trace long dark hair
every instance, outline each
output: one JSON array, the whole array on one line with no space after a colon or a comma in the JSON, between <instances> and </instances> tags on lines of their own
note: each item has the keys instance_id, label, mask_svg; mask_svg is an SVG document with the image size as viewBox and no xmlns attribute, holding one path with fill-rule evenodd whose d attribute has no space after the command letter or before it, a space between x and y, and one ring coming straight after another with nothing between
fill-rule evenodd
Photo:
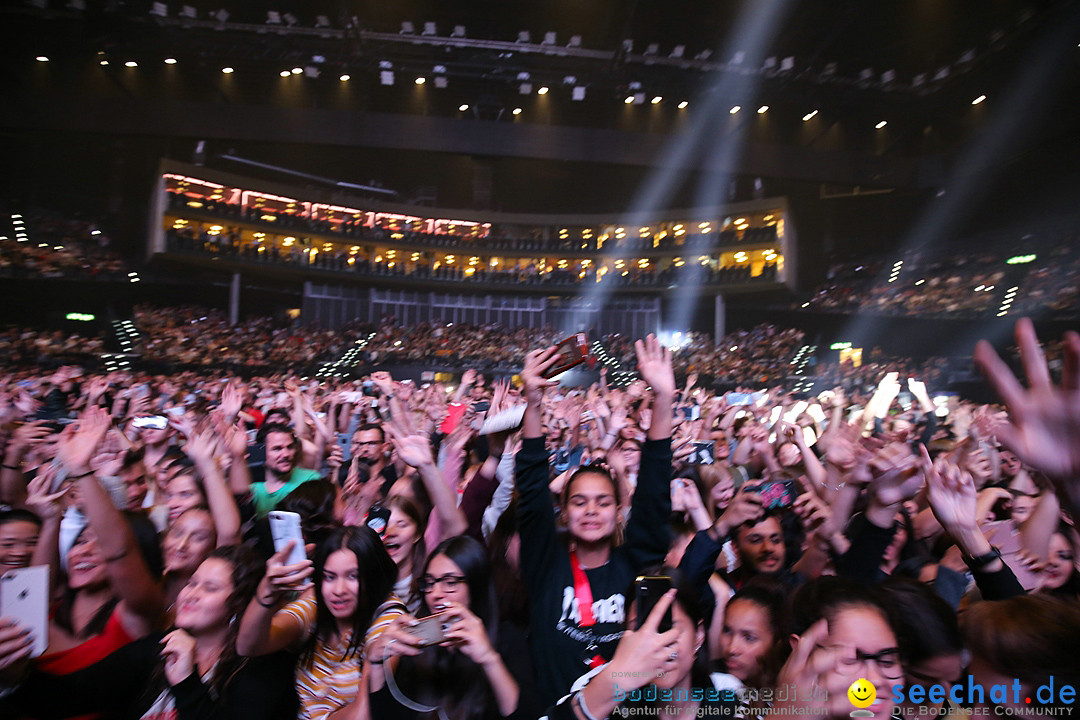
<instances>
[{"instance_id":1,"label":"long dark hair","mask_svg":"<svg viewBox=\"0 0 1080 720\"><path fill-rule=\"evenodd\" d=\"M409 697L426 704L437 706L452 720L469 720L473 718L498 717L497 704L483 668L459 652L434 645L415 657L402 657L395 672L395 678ZM460 536L447 539L438 545L424 564L424 574L433 557L442 555L454 562L460 569L469 589L469 608L483 623L493 647L496 643L495 627L498 622L498 609L491 580L491 567L483 544L471 537ZM422 605L423 614L429 614L425 595Z\"/></svg>"},{"instance_id":2,"label":"long dark hair","mask_svg":"<svg viewBox=\"0 0 1080 720\"><path fill-rule=\"evenodd\" d=\"M314 562L314 590L316 601L316 620L315 629L301 653L301 662L309 667L313 664L316 646L327 641L338 632L337 622L326 605L322 588L325 576L326 561L331 554L340 550L351 552L357 559L359 584L357 608L352 620L352 630L349 644L342 661L353 659L359 660L367 632L374 618L375 612L391 595L397 575L397 569L378 535L367 526L340 528L331 533L316 551Z\"/></svg>"},{"instance_id":3,"label":"long dark hair","mask_svg":"<svg viewBox=\"0 0 1080 720\"><path fill-rule=\"evenodd\" d=\"M770 687L774 684L777 675L787 658L790 648L787 636L785 632L788 626L786 607L786 591L783 585L773 579L765 577L755 577L743 585L728 601L727 608L737 601L744 601L752 603L763 611L767 617L769 629L773 635L773 642L760 658L758 676L750 678L749 686Z\"/></svg>"},{"instance_id":4,"label":"long dark hair","mask_svg":"<svg viewBox=\"0 0 1080 720\"><path fill-rule=\"evenodd\" d=\"M213 559L219 559L229 564L232 589L226 601L226 612L230 620L223 647L210 682L210 688L214 697L220 697L236 674L245 666L249 659L237 655L236 641L240 626L239 620L253 597L265 570L265 561L252 549L241 544L215 548L203 562ZM143 694L144 704L148 705L168 687L164 672L164 661L160 661L147 682Z\"/></svg>"},{"instance_id":5,"label":"long dark hair","mask_svg":"<svg viewBox=\"0 0 1080 720\"><path fill-rule=\"evenodd\" d=\"M491 578L491 568L486 549L483 544L471 537L463 535L449 538L438 545L432 552L424 566L422 575L426 575L428 567L434 558L441 555L446 557L456 564L460 569L470 592L470 610L482 621L493 643L495 642L494 632L499 620L498 606ZM426 594L422 597L421 608L424 615L430 614L431 610L427 604Z\"/></svg>"}]
</instances>

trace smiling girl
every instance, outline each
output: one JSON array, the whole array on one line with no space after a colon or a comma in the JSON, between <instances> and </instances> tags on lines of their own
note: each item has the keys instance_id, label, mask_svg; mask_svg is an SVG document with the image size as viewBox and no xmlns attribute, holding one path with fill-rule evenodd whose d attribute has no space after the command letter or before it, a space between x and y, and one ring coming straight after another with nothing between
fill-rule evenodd
<instances>
[{"instance_id":1,"label":"smiling girl","mask_svg":"<svg viewBox=\"0 0 1080 720\"><path fill-rule=\"evenodd\" d=\"M620 510L625 500L608 471L593 465L574 472L564 486L558 521L566 527L568 547L560 544L548 486L550 471L543 430L542 404L545 389L557 384L543 376L559 359L556 346L528 354L521 376L527 404L523 422L523 444L516 460L520 526L522 575L530 596L530 639L541 704L552 705L584 670L609 660L622 633L625 616L625 589L640 568L660 564L670 545L667 519L670 514L671 436L675 382L668 353L653 336L636 343L639 371L654 393L652 416L626 531L627 543L620 544Z\"/></svg>"}]
</instances>

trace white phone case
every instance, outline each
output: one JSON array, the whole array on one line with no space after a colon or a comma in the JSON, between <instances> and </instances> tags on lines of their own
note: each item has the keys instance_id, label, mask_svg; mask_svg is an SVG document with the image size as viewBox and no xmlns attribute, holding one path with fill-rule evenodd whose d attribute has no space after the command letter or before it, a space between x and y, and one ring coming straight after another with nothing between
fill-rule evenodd
<instances>
[{"instance_id":1,"label":"white phone case","mask_svg":"<svg viewBox=\"0 0 1080 720\"><path fill-rule=\"evenodd\" d=\"M48 566L35 566L11 570L4 574L0 581L0 615L14 620L31 631L33 638L32 658L44 653L48 645L48 620L49 570Z\"/></svg>"},{"instance_id":2,"label":"white phone case","mask_svg":"<svg viewBox=\"0 0 1080 720\"><path fill-rule=\"evenodd\" d=\"M268 515L275 552L279 552L291 539L295 541L290 554L285 564L292 565L307 559L301 527L299 514L285 511L271 511Z\"/></svg>"}]
</instances>

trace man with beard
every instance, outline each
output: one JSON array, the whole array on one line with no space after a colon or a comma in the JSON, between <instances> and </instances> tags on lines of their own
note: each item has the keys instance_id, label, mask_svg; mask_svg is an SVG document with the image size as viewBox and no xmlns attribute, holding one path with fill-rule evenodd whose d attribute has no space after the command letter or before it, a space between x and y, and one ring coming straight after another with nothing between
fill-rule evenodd
<instances>
[{"instance_id":1,"label":"man with beard","mask_svg":"<svg viewBox=\"0 0 1080 720\"><path fill-rule=\"evenodd\" d=\"M252 482L251 489L257 517L263 518L297 487L302 483L319 478L319 473L313 470L297 467L297 455L299 448L299 441L288 426L276 423L263 427L263 433L265 437L266 455L263 482Z\"/></svg>"}]
</instances>

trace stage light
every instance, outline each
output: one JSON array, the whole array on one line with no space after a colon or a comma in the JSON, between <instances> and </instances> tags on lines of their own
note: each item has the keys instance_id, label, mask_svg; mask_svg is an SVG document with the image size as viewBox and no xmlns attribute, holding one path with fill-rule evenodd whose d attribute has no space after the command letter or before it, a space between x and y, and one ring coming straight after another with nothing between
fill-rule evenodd
<instances>
[{"instance_id":1,"label":"stage light","mask_svg":"<svg viewBox=\"0 0 1080 720\"><path fill-rule=\"evenodd\" d=\"M741 106L735 105L729 111L729 113L733 115L738 113L741 109Z\"/></svg>"},{"instance_id":2,"label":"stage light","mask_svg":"<svg viewBox=\"0 0 1080 720\"><path fill-rule=\"evenodd\" d=\"M519 43L528 43L532 40L529 31L519 31L517 41Z\"/></svg>"},{"instance_id":3,"label":"stage light","mask_svg":"<svg viewBox=\"0 0 1080 720\"><path fill-rule=\"evenodd\" d=\"M456 25L450 37L455 38L466 38L466 30L465 26L461 25Z\"/></svg>"},{"instance_id":4,"label":"stage light","mask_svg":"<svg viewBox=\"0 0 1080 720\"><path fill-rule=\"evenodd\" d=\"M225 74L231 74L234 72L234 68L230 67L226 67L222 68L222 73Z\"/></svg>"},{"instance_id":5,"label":"stage light","mask_svg":"<svg viewBox=\"0 0 1080 720\"><path fill-rule=\"evenodd\" d=\"M197 15L197 10L192 6L188 5L184 5L181 10L179 15L183 18L188 19L196 19Z\"/></svg>"},{"instance_id":6,"label":"stage light","mask_svg":"<svg viewBox=\"0 0 1080 720\"><path fill-rule=\"evenodd\" d=\"M516 107L512 112L512 114L516 116L521 114L522 112L522 108L518 107Z\"/></svg>"},{"instance_id":7,"label":"stage light","mask_svg":"<svg viewBox=\"0 0 1080 720\"><path fill-rule=\"evenodd\" d=\"M549 92L549 88L546 86L542 86L537 90L538 95L545 95Z\"/></svg>"},{"instance_id":8,"label":"stage light","mask_svg":"<svg viewBox=\"0 0 1080 720\"><path fill-rule=\"evenodd\" d=\"M49 58L45 56L37 56L35 61L42 62L48 62Z\"/></svg>"},{"instance_id":9,"label":"stage light","mask_svg":"<svg viewBox=\"0 0 1080 720\"><path fill-rule=\"evenodd\" d=\"M425 84L427 78L423 77L418 77L414 80L416 85L421 85Z\"/></svg>"},{"instance_id":10,"label":"stage light","mask_svg":"<svg viewBox=\"0 0 1080 720\"><path fill-rule=\"evenodd\" d=\"M764 114L768 111L769 107L770 106L764 105L760 107L759 107L757 111L758 114Z\"/></svg>"},{"instance_id":11,"label":"stage light","mask_svg":"<svg viewBox=\"0 0 1080 720\"><path fill-rule=\"evenodd\" d=\"M177 60L174 58L165 58L164 63L168 65L173 65L177 64ZM102 61L102 64L107 64L107 61Z\"/></svg>"},{"instance_id":12,"label":"stage light","mask_svg":"<svg viewBox=\"0 0 1080 720\"><path fill-rule=\"evenodd\" d=\"M330 28L331 24L328 16L324 15L317 15L315 24L315 28Z\"/></svg>"},{"instance_id":13,"label":"stage light","mask_svg":"<svg viewBox=\"0 0 1080 720\"><path fill-rule=\"evenodd\" d=\"M624 103L629 104L633 103L634 99L634 95L629 95L631 96L627 96L624 100Z\"/></svg>"},{"instance_id":14,"label":"stage light","mask_svg":"<svg viewBox=\"0 0 1080 720\"><path fill-rule=\"evenodd\" d=\"M137 63L134 61L129 61L125 62L125 67L132 68L133 68L137 67Z\"/></svg>"},{"instance_id":15,"label":"stage light","mask_svg":"<svg viewBox=\"0 0 1080 720\"><path fill-rule=\"evenodd\" d=\"M290 72L294 75L298 75L303 73L303 69L299 67L294 67Z\"/></svg>"},{"instance_id":16,"label":"stage light","mask_svg":"<svg viewBox=\"0 0 1080 720\"><path fill-rule=\"evenodd\" d=\"M652 98L651 103L652 104L658 104L662 101L662 97L660 96L656 96Z\"/></svg>"},{"instance_id":17,"label":"stage light","mask_svg":"<svg viewBox=\"0 0 1080 720\"><path fill-rule=\"evenodd\" d=\"M680 109L684 109L689 106L688 105L688 101L683 101L678 104L678 108Z\"/></svg>"},{"instance_id":18,"label":"stage light","mask_svg":"<svg viewBox=\"0 0 1080 720\"><path fill-rule=\"evenodd\" d=\"M887 121L883 120L876 124L875 128L877 129L881 129L885 127L887 125Z\"/></svg>"},{"instance_id":19,"label":"stage light","mask_svg":"<svg viewBox=\"0 0 1080 720\"><path fill-rule=\"evenodd\" d=\"M462 112L466 111L470 108L468 104L463 104L459 106L458 110Z\"/></svg>"},{"instance_id":20,"label":"stage light","mask_svg":"<svg viewBox=\"0 0 1080 720\"><path fill-rule=\"evenodd\" d=\"M986 100L986 96L984 95L980 95L972 101L971 105L976 105Z\"/></svg>"},{"instance_id":21,"label":"stage light","mask_svg":"<svg viewBox=\"0 0 1080 720\"><path fill-rule=\"evenodd\" d=\"M291 74L289 70L284 70L279 73L279 74L282 78L286 78L291 76Z\"/></svg>"},{"instance_id":22,"label":"stage light","mask_svg":"<svg viewBox=\"0 0 1080 720\"><path fill-rule=\"evenodd\" d=\"M818 114L818 110L814 110L809 113L803 116L802 121L806 122L812 119Z\"/></svg>"},{"instance_id":23,"label":"stage light","mask_svg":"<svg viewBox=\"0 0 1080 720\"><path fill-rule=\"evenodd\" d=\"M338 79L342 82L346 82L350 80L351 76L348 74L342 74Z\"/></svg>"},{"instance_id":24,"label":"stage light","mask_svg":"<svg viewBox=\"0 0 1080 720\"><path fill-rule=\"evenodd\" d=\"M110 65L108 64L110 63L106 60L101 60L100 62L99 60L99 65L104 66Z\"/></svg>"}]
</instances>

